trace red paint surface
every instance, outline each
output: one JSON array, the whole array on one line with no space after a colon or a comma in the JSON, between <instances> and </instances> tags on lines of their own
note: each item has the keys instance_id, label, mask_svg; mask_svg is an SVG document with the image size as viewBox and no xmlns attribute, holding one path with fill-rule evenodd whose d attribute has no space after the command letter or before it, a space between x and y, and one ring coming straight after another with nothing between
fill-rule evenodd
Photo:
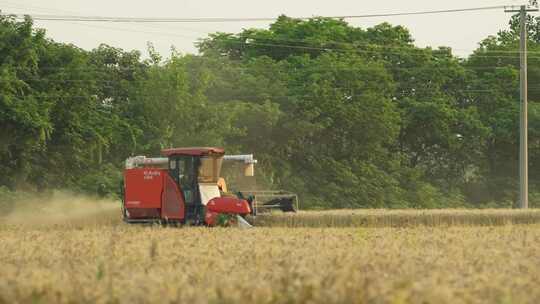
<instances>
[{"instance_id":1,"label":"red paint surface","mask_svg":"<svg viewBox=\"0 0 540 304\"><path fill-rule=\"evenodd\" d=\"M161 198L163 186L163 176L168 175L167 171L162 169L148 168L137 168L133 169L124 170L125 192L125 204L126 208L146 208L161 209Z\"/></svg>"},{"instance_id":2,"label":"red paint surface","mask_svg":"<svg viewBox=\"0 0 540 304\"><path fill-rule=\"evenodd\" d=\"M185 214L184 203L180 190L173 179L169 176L168 171L164 169L148 168L136 168L134 169L128 169L124 171L125 191L125 207L128 212L128 219L137 219L158 218L179 220L183 219Z\"/></svg>"},{"instance_id":3,"label":"red paint surface","mask_svg":"<svg viewBox=\"0 0 540 304\"><path fill-rule=\"evenodd\" d=\"M168 174L164 176L164 190L162 196L162 202L161 217L164 219L169 219L180 220L184 219L185 215L185 203L178 186L174 180L173 180Z\"/></svg>"},{"instance_id":4,"label":"red paint surface","mask_svg":"<svg viewBox=\"0 0 540 304\"><path fill-rule=\"evenodd\" d=\"M213 147L190 147L188 148L179 148L165 149L161 151L161 154L168 157L174 155L197 156L220 155L226 154L223 148Z\"/></svg>"},{"instance_id":5,"label":"red paint surface","mask_svg":"<svg viewBox=\"0 0 540 304\"><path fill-rule=\"evenodd\" d=\"M207 210L205 216L205 222L208 226L212 227L217 225L217 221L219 214L220 213L212 212Z\"/></svg>"},{"instance_id":6,"label":"red paint surface","mask_svg":"<svg viewBox=\"0 0 540 304\"><path fill-rule=\"evenodd\" d=\"M234 214L246 215L251 213L251 210L247 201L232 197L221 197L219 198L215 198L210 200L207 205L207 210L211 212L217 213Z\"/></svg>"},{"instance_id":7,"label":"red paint surface","mask_svg":"<svg viewBox=\"0 0 540 304\"><path fill-rule=\"evenodd\" d=\"M128 215L128 219L160 219L160 209L148 208L129 208L127 209Z\"/></svg>"}]
</instances>

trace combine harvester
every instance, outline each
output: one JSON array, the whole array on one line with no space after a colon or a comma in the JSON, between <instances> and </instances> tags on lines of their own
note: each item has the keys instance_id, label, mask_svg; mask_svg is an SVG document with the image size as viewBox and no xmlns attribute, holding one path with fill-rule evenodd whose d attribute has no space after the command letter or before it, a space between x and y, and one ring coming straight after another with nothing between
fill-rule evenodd
<instances>
[{"instance_id":1,"label":"combine harvester","mask_svg":"<svg viewBox=\"0 0 540 304\"><path fill-rule=\"evenodd\" d=\"M124 181L122 189L122 208L123 220L128 223L149 223L203 225L209 226L237 224L241 226L251 226L245 218L249 215L254 216L258 213L273 209L278 209L284 212L295 212L298 207L298 200L296 195L280 191L259 191L239 192L235 195L227 194L227 187L224 179L220 177L221 168L224 161L232 161L244 163L244 176L254 176L254 166L257 162L252 155L225 155L224 149L212 147L194 147L190 148L178 148L161 150L163 157L157 158L148 158L144 156L131 157L127 159L124 174Z\"/></svg>"}]
</instances>

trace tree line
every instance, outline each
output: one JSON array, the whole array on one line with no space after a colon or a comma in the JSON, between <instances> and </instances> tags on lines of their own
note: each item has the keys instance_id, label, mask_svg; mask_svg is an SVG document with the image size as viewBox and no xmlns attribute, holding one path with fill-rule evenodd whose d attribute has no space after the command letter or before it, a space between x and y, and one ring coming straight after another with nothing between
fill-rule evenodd
<instances>
[{"instance_id":1,"label":"tree line","mask_svg":"<svg viewBox=\"0 0 540 304\"><path fill-rule=\"evenodd\" d=\"M481 41L477 49L466 59L455 56L450 48L418 48L407 28L384 23L365 29L352 26L342 20L319 18L300 20L282 16L266 29L246 29L239 33L214 33L198 42L199 55L182 54L174 50L164 59L149 44L147 60L137 51L127 51L103 44L90 51L48 39L44 30L35 28L31 19L20 21L2 15L0 24L0 197L11 197L21 192L47 192L53 189L65 189L104 196L117 194L121 179L123 160L132 155L158 155L161 148L187 146L224 146L229 153L252 152L259 161L257 182L273 189L284 189L299 193L304 207L319 208L384 207L388 208L507 207L515 205L518 197L519 109L519 27L515 16L507 29ZM540 19L529 17L529 139L531 204L540 204L540 58Z\"/></svg>"}]
</instances>

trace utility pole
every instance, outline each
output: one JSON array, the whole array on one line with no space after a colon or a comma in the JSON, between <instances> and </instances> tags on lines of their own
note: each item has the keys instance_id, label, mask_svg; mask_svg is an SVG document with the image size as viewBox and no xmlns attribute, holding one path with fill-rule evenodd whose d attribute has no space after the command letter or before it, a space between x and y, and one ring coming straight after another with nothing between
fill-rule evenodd
<instances>
[{"instance_id":1,"label":"utility pole","mask_svg":"<svg viewBox=\"0 0 540 304\"><path fill-rule=\"evenodd\" d=\"M518 12L520 13L520 109L520 154L519 158L520 176L520 208L524 209L528 209L528 115L528 111L527 66L527 12L534 12L539 11L537 7L523 5L518 8L514 7L505 8L505 12L509 12L513 13Z\"/></svg>"}]
</instances>

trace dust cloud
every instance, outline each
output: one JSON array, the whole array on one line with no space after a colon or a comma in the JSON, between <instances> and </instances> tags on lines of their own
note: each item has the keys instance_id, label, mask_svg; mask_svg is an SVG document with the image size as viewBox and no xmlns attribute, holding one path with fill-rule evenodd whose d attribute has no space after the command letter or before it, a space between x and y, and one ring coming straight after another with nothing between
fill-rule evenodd
<instances>
[{"instance_id":1,"label":"dust cloud","mask_svg":"<svg viewBox=\"0 0 540 304\"><path fill-rule=\"evenodd\" d=\"M56 191L51 194L42 197L35 195L22 199L3 203L3 207L0 211L0 224L33 226L36 225L61 225L65 224L74 225L87 225L108 223L113 224L120 222L121 218L120 202L110 199L95 198L63 191Z\"/></svg>"}]
</instances>

